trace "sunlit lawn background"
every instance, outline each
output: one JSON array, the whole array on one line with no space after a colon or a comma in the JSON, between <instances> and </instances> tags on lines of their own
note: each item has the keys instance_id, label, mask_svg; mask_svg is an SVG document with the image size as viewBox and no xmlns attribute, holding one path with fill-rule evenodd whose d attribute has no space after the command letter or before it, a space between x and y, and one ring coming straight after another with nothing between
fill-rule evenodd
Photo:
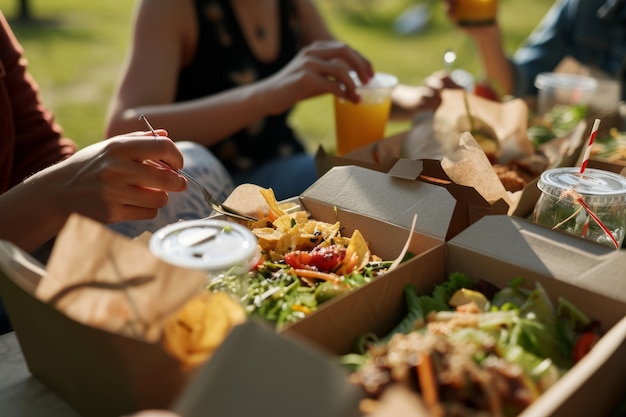
<instances>
[{"instance_id":1,"label":"sunlit lawn background","mask_svg":"<svg viewBox=\"0 0 626 417\"><path fill-rule=\"evenodd\" d=\"M54 111L66 134L83 146L103 138L105 114L127 50L134 6L134 1L31 0L35 23L23 23L11 20L16 14L18 0L0 0L0 9L11 22L30 62L30 70L40 86L44 103ZM478 76L478 61L472 44L446 21L442 5L435 0L430 8L431 18L427 27L420 32L403 35L394 30L394 19L409 7L416 4L418 0L315 0L335 35L366 55L378 70L396 74L402 83L419 84L430 74L442 68L442 54L450 47L458 53L456 66L465 69ZM334 150L334 127L331 96L326 96L307 100L295 108L291 122L312 152L321 144L328 150ZM500 0L499 16L505 33L505 46L512 52L535 26L553 2L548 0ZM408 123L391 123L386 131L388 135L407 129Z\"/></svg>"}]
</instances>

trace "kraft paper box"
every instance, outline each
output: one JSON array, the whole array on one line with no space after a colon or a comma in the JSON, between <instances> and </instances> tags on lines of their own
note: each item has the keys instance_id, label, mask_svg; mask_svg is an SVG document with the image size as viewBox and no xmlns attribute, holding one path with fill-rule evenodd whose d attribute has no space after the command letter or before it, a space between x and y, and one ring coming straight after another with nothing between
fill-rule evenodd
<instances>
[{"instance_id":1,"label":"kraft paper box","mask_svg":"<svg viewBox=\"0 0 626 417\"><path fill-rule=\"evenodd\" d=\"M403 291L407 284L413 283L421 293L428 293L451 273L458 271L502 287L515 277L524 276L529 287L539 281L553 300L563 296L601 323L604 333L598 344L554 386L525 411L521 416L576 416L607 415L615 406L623 394L623 387L626 382L626 293L621 272L626 266L626 257L621 252L540 227L523 219L503 215L484 217L442 246L418 257L410 272L400 269L349 294L342 301L286 329L285 334L294 334L307 340L335 357L351 352L354 340L359 336L371 332L380 335L386 334L405 314Z\"/></svg>"},{"instance_id":2,"label":"kraft paper box","mask_svg":"<svg viewBox=\"0 0 626 417\"><path fill-rule=\"evenodd\" d=\"M168 305L173 313L202 288L204 274L167 265L151 256L145 244L131 241L108 230L91 220L72 215L59 235L47 269L9 242L0 241L0 292L30 373L46 385L82 415L98 417L120 416L141 409L167 407L185 385L195 370L183 370L178 361L166 352L153 325L166 317L159 312ZM54 262L62 269L76 272L53 276ZM129 318L121 321L116 317L128 317L124 306L132 306ZM56 295L42 299L44 287ZM69 250L73 244L85 250ZM81 280L70 281L70 276Z\"/></svg>"},{"instance_id":3,"label":"kraft paper box","mask_svg":"<svg viewBox=\"0 0 626 417\"><path fill-rule=\"evenodd\" d=\"M162 377L169 369L154 369L154 363L162 360L163 353L142 358L145 374L159 385L159 390L168 400L180 393L171 405L176 409L189 411L191 417L213 411L198 394L208 390L216 390L207 396L215 399L225 417L241 408L231 406L251 390L263 391L255 384L245 383L240 390L222 391L215 386L221 381L225 387L234 387L242 378L269 386L276 382L267 373L259 380L259 368L252 365L235 369L237 363L256 363L253 354L248 361L242 359L242 345L253 346L261 352L276 351L276 346L289 350L290 367L280 368L280 357L268 356L267 365L273 366L277 377L289 371L295 362L304 369L321 369L324 384L307 385L308 375L295 375L303 378L298 384L291 382L278 389L281 394L289 396L292 388L303 392L327 409L312 408L326 416L348 415L359 395L345 385L345 374L333 366L337 357L329 355L326 362L313 349L335 354L348 353L354 336L370 331L383 334L403 315L402 291L407 282L412 282L425 292L445 278L450 271L460 270L503 287L510 278L522 275L528 279L540 281L552 297L563 295L601 322L606 333L591 354L523 415L600 415L608 411L618 397L626 377L624 360L626 332L626 296L620 296L619 273L626 263L620 252L566 235L549 231L527 222L507 216L485 216L448 242L435 245L412 260L411 268L401 268L346 296L278 335L248 323L236 329L215 356L220 361L208 361L181 390ZM16 325L23 329L35 326L29 334L32 344L23 350L26 357L39 357L37 362L28 362L31 371L41 367L53 371L58 380L42 380L47 384L71 383L66 374L80 369L85 376L81 383L93 384L93 367L99 365L84 351L109 339L109 334L76 323L30 296L42 272L41 267L9 244L3 244L0 283L3 296L12 298L8 306L10 312L24 308L35 309L17 317ZM120 380L110 379L96 386L102 391L99 397L84 398L85 416L98 415L113 399L111 388ZM108 369L113 374L119 372L132 374L138 351L143 352L143 346L124 339L109 355L129 358L130 369ZM67 341L77 333L83 334L76 347L55 340ZM58 321L60 333L46 328ZM231 366L233 370L232 379L223 381ZM78 394L81 387L74 384L69 388ZM292 344L283 337L301 341ZM602 381L616 381L609 387ZM60 357L66 362L53 363ZM18 331L20 343L25 341ZM341 401L335 397L341 392Z\"/></svg>"},{"instance_id":4,"label":"kraft paper box","mask_svg":"<svg viewBox=\"0 0 626 417\"><path fill-rule=\"evenodd\" d=\"M349 236L357 228L368 242L372 253L386 260L393 260L400 254L411 229L413 218L417 215L415 227L408 250L415 255L427 252L442 245L445 240L449 239L483 216L507 212L508 205L501 201L493 204L487 203L473 188L456 185L445 176L438 161L432 160L397 160L387 173L352 165L333 167L298 197L283 202L292 203L307 211L312 219L332 223L340 221L342 235ZM259 186L245 184L236 188L225 202L229 205L250 214L266 209L264 200L260 198ZM313 315L335 303L341 302L342 294L320 306ZM413 264L411 260L401 263L399 269L411 269Z\"/></svg>"}]
</instances>

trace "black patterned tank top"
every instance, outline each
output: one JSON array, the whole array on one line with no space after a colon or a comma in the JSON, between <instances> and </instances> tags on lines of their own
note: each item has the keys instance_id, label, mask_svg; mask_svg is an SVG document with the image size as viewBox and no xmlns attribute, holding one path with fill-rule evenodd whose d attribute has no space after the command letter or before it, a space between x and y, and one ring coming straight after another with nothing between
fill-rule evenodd
<instances>
[{"instance_id":1,"label":"black patterned tank top","mask_svg":"<svg viewBox=\"0 0 626 417\"><path fill-rule=\"evenodd\" d=\"M198 40L195 56L191 64L180 71L176 96L177 102L199 98L214 94L270 76L280 70L295 56L299 49L299 40L297 20L290 0L279 0L280 14L280 52L273 62L263 62L258 60L249 48L229 0L194 0L198 24ZM267 117L238 132L209 148L225 165L231 173L241 172L257 166L264 161L304 151L303 147L287 123L289 111L279 115Z\"/></svg>"}]
</instances>

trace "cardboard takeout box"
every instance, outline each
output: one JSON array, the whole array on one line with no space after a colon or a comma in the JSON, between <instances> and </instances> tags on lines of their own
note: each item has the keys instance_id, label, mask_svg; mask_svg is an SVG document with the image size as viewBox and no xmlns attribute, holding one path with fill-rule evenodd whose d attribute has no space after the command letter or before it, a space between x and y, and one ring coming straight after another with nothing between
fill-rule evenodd
<instances>
[{"instance_id":1,"label":"cardboard takeout box","mask_svg":"<svg viewBox=\"0 0 626 417\"><path fill-rule=\"evenodd\" d=\"M435 139L434 119L425 115L409 131L400 133L365 146L341 157L329 154L320 146L316 154L316 163L318 174L322 175L334 166L355 165L387 173L402 159L426 158L440 160L446 156L455 158L450 149L444 150ZM487 169L475 168L476 172L468 173L460 166L454 170L454 175L463 175L462 180L456 179L460 184L476 188L485 197L502 195L509 207L509 214L518 217L527 217L531 215L540 193L536 185L538 177L531 181L520 191L507 194L495 172ZM586 122L582 121L567 136L555 139L539 147L540 151L547 159L550 168L573 166L579 163L590 128ZM461 156L473 158L471 166L484 166L483 161L477 159L477 155L473 153ZM457 142L462 142L464 133L459 132ZM454 168L454 164L461 161L452 160L448 165Z\"/></svg>"}]
</instances>

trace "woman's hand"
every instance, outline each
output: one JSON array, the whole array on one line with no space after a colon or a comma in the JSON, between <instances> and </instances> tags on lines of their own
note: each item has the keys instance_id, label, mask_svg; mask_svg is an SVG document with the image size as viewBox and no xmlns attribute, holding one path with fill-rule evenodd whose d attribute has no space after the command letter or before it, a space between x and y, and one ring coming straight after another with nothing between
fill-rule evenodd
<instances>
[{"instance_id":1,"label":"woman's hand","mask_svg":"<svg viewBox=\"0 0 626 417\"><path fill-rule=\"evenodd\" d=\"M371 63L359 53L345 44L337 41L320 41L303 48L283 69L259 84L260 91L267 97L267 105L274 114L281 113L301 100L329 93L357 103L360 99L356 91L355 81L349 76L349 71L354 71L362 83L366 83L373 77L374 73Z\"/></svg>"},{"instance_id":2,"label":"woman's hand","mask_svg":"<svg viewBox=\"0 0 626 417\"><path fill-rule=\"evenodd\" d=\"M77 212L103 223L113 223L130 220L146 219L155 217L159 208L163 207L168 199L168 192L183 191L186 187L186 181L180 175L169 170L146 164L145 161L163 161L175 169L183 167L183 157L173 142L166 137L154 138L152 133L146 132L118 136L92 145L79 151L72 157L32 177L29 181L45 181L49 187L47 192L57 194L64 213ZM159 135L166 135L166 131L159 131Z\"/></svg>"},{"instance_id":3,"label":"woman's hand","mask_svg":"<svg viewBox=\"0 0 626 417\"><path fill-rule=\"evenodd\" d=\"M11 241L24 250L31 251L57 234L72 213L78 213L102 223L108 223L153 218L168 199L168 192L183 191L186 187L186 179L169 169L159 168L149 164L144 161L163 161L174 169L183 167L183 156L173 142L165 136L166 131L157 131L162 137L157 139L149 132L140 132L118 136L86 147L67 159L36 173L0 196L0 239Z\"/></svg>"}]
</instances>

